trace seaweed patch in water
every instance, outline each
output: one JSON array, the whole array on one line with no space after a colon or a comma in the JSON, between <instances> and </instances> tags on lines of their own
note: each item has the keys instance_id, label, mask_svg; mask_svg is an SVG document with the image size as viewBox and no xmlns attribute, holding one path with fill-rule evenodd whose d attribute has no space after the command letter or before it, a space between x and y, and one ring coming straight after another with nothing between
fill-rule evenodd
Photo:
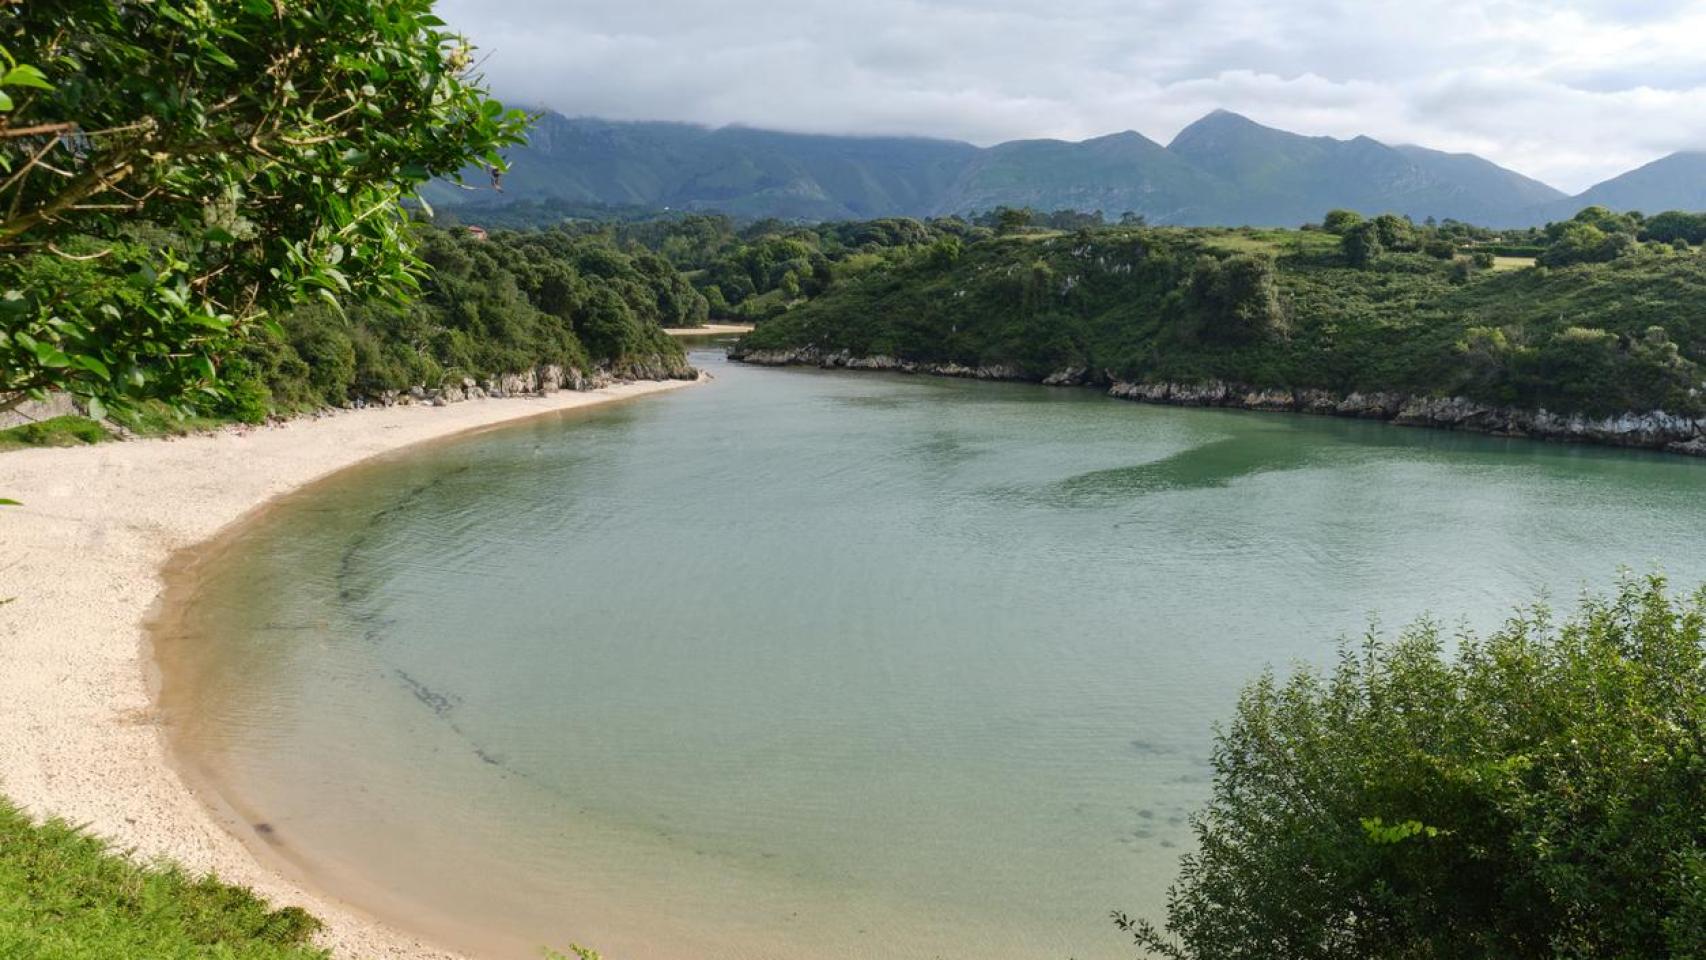
<instances>
[{"instance_id":1,"label":"seaweed patch in water","mask_svg":"<svg viewBox=\"0 0 1706 960\"><path fill-rule=\"evenodd\" d=\"M411 693L437 716L444 717L459 704L460 698L431 689L401 669L395 669L394 673Z\"/></svg>"}]
</instances>

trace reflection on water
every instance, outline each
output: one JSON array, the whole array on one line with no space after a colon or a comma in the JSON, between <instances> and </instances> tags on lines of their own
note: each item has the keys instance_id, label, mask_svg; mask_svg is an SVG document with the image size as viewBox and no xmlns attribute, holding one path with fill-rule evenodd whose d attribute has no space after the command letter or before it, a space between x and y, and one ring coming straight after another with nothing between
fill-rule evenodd
<instances>
[{"instance_id":1,"label":"reflection on water","mask_svg":"<svg viewBox=\"0 0 1706 960\"><path fill-rule=\"evenodd\" d=\"M1702 463L1312 418L1145 407L1078 391L868 374L744 369L697 355L719 378L702 388L472 437L357 470L291 499L257 523L207 572L168 649L167 703L177 743L276 856L373 911L467 948L518 958L579 941L621 958L1125 958L1110 909L1155 913L1189 836L1186 816L1207 796L1212 726L1261 667L1330 660L1336 636L1433 612L1483 627L1543 589L1565 599L1626 563L1704 580Z\"/></svg>"}]
</instances>

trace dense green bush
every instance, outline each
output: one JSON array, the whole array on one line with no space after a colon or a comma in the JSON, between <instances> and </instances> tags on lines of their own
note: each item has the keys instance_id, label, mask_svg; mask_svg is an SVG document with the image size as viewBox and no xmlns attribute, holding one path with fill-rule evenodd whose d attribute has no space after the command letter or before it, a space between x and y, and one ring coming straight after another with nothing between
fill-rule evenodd
<instances>
[{"instance_id":1,"label":"dense green bush","mask_svg":"<svg viewBox=\"0 0 1706 960\"><path fill-rule=\"evenodd\" d=\"M0 205L0 410L53 390L80 395L94 410L199 396L225 387L218 364L272 313L324 294L406 296L416 278L401 201L435 176L457 177L465 164L497 165L497 150L518 142L527 117L487 98L468 46L432 14L430 0L321 0L317 2L117 3L106 0L0 3Z\"/></svg>"},{"instance_id":2,"label":"dense green bush","mask_svg":"<svg viewBox=\"0 0 1706 960\"><path fill-rule=\"evenodd\" d=\"M1223 259L1207 256L1199 258L1191 273L1188 286L1188 301L1202 324L1198 335L1203 339L1232 343L1242 343L1264 339L1283 333L1284 320L1273 275L1273 264L1271 258L1249 254L1237 254Z\"/></svg>"},{"instance_id":3,"label":"dense green bush","mask_svg":"<svg viewBox=\"0 0 1706 960\"><path fill-rule=\"evenodd\" d=\"M1305 671L1283 683L1268 674L1246 690L1214 753L1214 800L1192 819L1198 842L1170 894L1165 926L1117 917L1145 950L1182 960L1408 960L1698 957L1706 951L1706 591L1680 599L1657 577L1623 582L1610 598L1584 600L1576 616L1559 624L1542 607L1523 612L1486 639L1466 636L1451 650L1436 623L1420 622L1392 643L1375 637L1345 649L1330 674Z\"/></svg>"}]
</instances>

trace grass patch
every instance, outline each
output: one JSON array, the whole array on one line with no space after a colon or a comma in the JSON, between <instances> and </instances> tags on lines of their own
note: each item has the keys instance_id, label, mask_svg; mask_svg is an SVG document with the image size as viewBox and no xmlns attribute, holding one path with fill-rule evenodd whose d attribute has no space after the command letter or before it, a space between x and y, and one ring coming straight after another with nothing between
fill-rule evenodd
<instances>
[{"instance_id":1,"label":"grass patch","mask_svg":"<svg viewBox=\"0 0 1706 960\"><path fill-rule=\"evenodd\" d=\"M92 444L114 439L114 435L98 422L81 416L65 415L0 431L0 450L30 447L62 447Z\"/></svg>"},{"instance_id":2,"label":"grass patch","mask_svg":"<svg viewBox=\"0 0 1706 960\"><path fill-rule=\"evenodd\" d=\"M1197 231L1205 248L1232 254L1254 254L1271 256L1328 254L1337 251L1339 238L1327 233L1268 229L1254 229L1246 228L1222 231L1210 230Z\"/></svg>"},{"instance_id":3,"label":"grass patch","mask_svg":"<svg viewBox=\"0 0 1706 960\"><path fill-rule=\"evenodd\" d=\"M150 401L132 409L113 413L113 419L137 435L151 437L180 436L209 431L232 423L230 419L184 413L158 401Z\"/></svg>"},{"instance_id":4,"label":"grass patch","mask_svg":"<svg viewBox=\"0 0 1706 960\"><path fill-rule=\"evenodd\" d=\"M109 849L105 843L56 820L39 825L5 800L0 800L0 956L63 960L215 960L328 960L329 955L308 943L320 924L299 908L273 909L246 889L227 885L211 877L192 877L174 866L140 864Z\"/></svg>"},{"instance_id":5,"label":"grass patch","mask_svg":"<svg viewBox=\"0 0 1706 960\"><path fill-rule=\"evenodd\" d=\"M1515 271L1536 266L1534 258L1530 257L1495 256L1492 270L1496 272Z\"/></svg>"}]
</instances>

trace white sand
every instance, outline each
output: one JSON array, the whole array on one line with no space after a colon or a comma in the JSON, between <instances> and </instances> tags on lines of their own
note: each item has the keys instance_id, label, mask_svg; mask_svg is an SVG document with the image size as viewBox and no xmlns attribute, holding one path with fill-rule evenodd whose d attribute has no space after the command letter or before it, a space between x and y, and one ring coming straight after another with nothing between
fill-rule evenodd
<instances>
[{"instance_id":1,"label":"white sand","mask_svg":"<svg viewBox=\"0 0 1706 960\"><path fill-rule=\"evenodd\" d=\"M23 502L0 510L0 599L14 598L0 606L0 792L36 815L59 815L146 857L162 856L252 888L278 905L298 904L327 923L322 942L343 957L452 957L365 917L353 908L297 886L255 860L238 840L224 831L169 765L150 690L143 625L162 587L160 570L173 552L210 538L272 498L356 462L415 443L526 417L687 386L687 382L621 384L590 393L564 392L541 398L472 401L444 407L413 406L373 409L194 437L0 453L0 496Z\"/></svg>"},{"instance_id":2,"label":"white sand","mask_svg":"<svg viewBox=\"0 0 1706 960\"><path fill-rule=\"evenodd\" d=\"M721 324L711 323L700 327L678 328L664 328L665 332L671 336L688 337L727 334L742 334L751 332L755 327L747 324Z\"/></svg>"}]
</instances>

